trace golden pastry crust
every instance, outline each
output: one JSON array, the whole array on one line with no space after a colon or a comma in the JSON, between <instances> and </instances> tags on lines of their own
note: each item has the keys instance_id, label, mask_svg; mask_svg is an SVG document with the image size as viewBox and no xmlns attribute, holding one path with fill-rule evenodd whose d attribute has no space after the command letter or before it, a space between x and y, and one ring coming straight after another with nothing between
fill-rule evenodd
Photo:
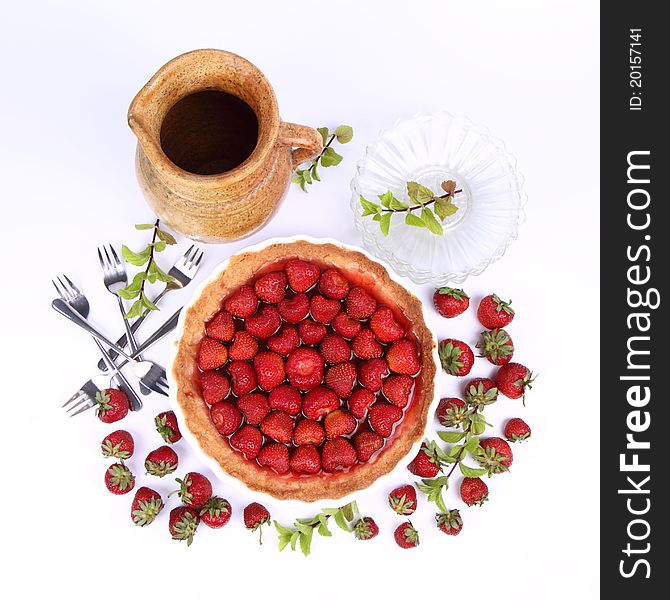
<instances>
[{"instance_id":1,"label":"golden pastry crust","mask_svg":"<svg viewBox=\"0 0 670 600\"><path fill-rule=\"evenodd\" d=\"M273 244L258 251L242 253L231 257L226 268L208 284L194 303L186 311L183 330L171 371L177 386L176 398L183 414L185 423L205 453L217 461L224 471L245 483L249 488L267 493L278 499L296 499L309 502L326 498L335 499L367 487L379 477L389 472L423 435L429 407L433 399L436 367L433 357L434 338L424 322L421 301L391 278L384 267L359 252L329 243L319 244L302 240L293 242ZM358 284L375 290L375 295L383 302L400 308L412 325L412 331L418 345L422 367L412 404L386 446L369 462L357 465L345 472L301 476L291 473L282 476L245 458L230 447L227 441L217 431L210 419L208 406L202 397L198 382L197 357L200 343L205 334L205 323L221 309L223 299L234 290L253 279L259 270L271 263L291 258L300 258L337 268Z\"/></svg>"}]
</instances>

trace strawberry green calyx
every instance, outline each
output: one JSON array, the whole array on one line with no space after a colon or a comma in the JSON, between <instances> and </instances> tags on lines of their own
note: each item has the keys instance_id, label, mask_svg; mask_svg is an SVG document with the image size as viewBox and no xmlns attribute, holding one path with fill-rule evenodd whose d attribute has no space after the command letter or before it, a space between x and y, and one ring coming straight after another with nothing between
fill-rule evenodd
<instances>
[{"instance_id":1,"label":"strawberry green calyx","mask_svg":"<svg viewBox=\"0 0 670 600\"><path fill-rule=\"evenodd\" d=\"M515 313L514 309L510 307L513 300L503 301L494 293L491 298L496 305L495 311L498 312L504 311L507 315L514 315Z\"/></svg>"},{"instance_id":2,"label":"strawberry green calyx","mask_svg":"<svg viewBox=\"0 0 670 600\"><path fill-rule=\"evenodd\" d=\"M469 405L479 407L485 406L496 402L498 394L498 389L495 387L488 389L482 381L469 385L465 392L465 399Z\"/></svg>"},{"instance_id":3,"label":"strawberry green calyx","mask_svg":"<svg viewBox=\"0 0 670 600\"><path fill-rule=\"evenodd\" d=\"M134 477L130 470L124 464L115 464L110 466L108 470L110 484L122 491L132 489L134 482Z\"/></svg>"},{"instance_id":4,"label":"strawberry green calyx","mask_svg":"<svg viewBox=\"0 0 670 600\"><path fill-rule=\"evenodd\" d=\"M448 462L448 458L446 454L438 445L434 440L425 440L423 449L421 450L428 456L429 462L435 464L441 472L444 466Z\"/></svg>"},{"instance_id":5,"label":"strawberry green calyx","mask_svg":"<svg viewBox=\"0 0 670 600\"><path fill-rule=\"evenodd\" d=\"M176 470L177 467L178 466L168 461L164 461L156 462L148 460L145 463L145 468L147 473L155 476L162 477L172 473Z\"/></svg>"},{"instance_id":6,"label":"strawberry green calyx","mask_svg":"<svg viewBox=\"0 0 670 600\"><path fill-rule=\"evenodd\" d=\"M470 413L470 409L464 404L461 405L451 404L446 409L440 417L440 423L445 427L459 427L466 419Z\"/></svg>"},{"instance_id":7,"label":"strawberry green calyx","mask_svg":"<svg viewBox=\"0 0 670 600\"><path fill-rule=\"evenodd\" d=\"M354 524L353 531L355 538L362 541L368 540L374 537L378 534L379 530L375 522L369 517L363 517Z\"/></svg>"},{"instance_id":8,"label":"strawberry green calyx","mask_svg":"<svg viewBox=\"0 0 670 600\"><path fill-rule=\"evenodd\" d=\"M406 543L412 546L417 546L419 543L419 536L418 532L414 527L410 521L408 521L406 526L402 532L404 539Z\"/></svg>"},{"instance_id":9,"label":"strawberry green calyx","mask_svg":"<svg viewBox=\"0 0 670 600\"><path fill-rule=\"evenodd\" d=\"M488 331L481 332L481 341L475 345L481 352L480 356L489 358L495 364L507 361L513 356L514 348L510 337L504 329L495 328L495 329Z\"/></svg>"},{"instance_id":10,"label":"strawberry green calyx","mask_svg":"<svg viewBox=\"0 0 670 600\"><path fill-rule=\"evenodd\" d=\"M530 436L530 431L519 435L517 434L511 434L509 441L514 442L519 442L527 440Z\"/></svg>"},{"instance_id":11,"label":"strawberry green calyx","mask_svg":"<svg viewBox=\"0 0 670 600\"><path fill-rule=\"evenodd\" d=\"M510 461L509 457L498 453L494 447L489 447L485 448L480 448L480 450L474 457L485 470L490 478L495 474L501 473L509 471L509 468L504 463Z\"/></svg>"},{"instance_id":12,"label":"strawberry green calyx","mask_svg":"<svg viewBox=\"0 0 670 600\"><path fill-rule=\"evenodd\" d=\"M461 289L446 287L442 287L437 290L440 295L447 295L455 299L460 301L465 299L469 299L469 297L465 291Z\"/></svg>"},{"instance_id":13,"label":"strawberry green calyx","mask_svg":"<svg viewBox=\"0 0 670 600\"><path fill-rule=\"evenodd\" d=\"M172 443L172 439L175 437L175 432L169 424L168 425L167 414L162 417L159 415L155 417L155 423L156 429L166 443Z\"/></svg>"},{"instance_id":14,"label":"strawberry green calyx","mask_svg":"<svg viewBox=\"0 0 670 600\"><path fill-rule=\"evenodd\" d=\"M95 400L98 403L96 409L96 416L100 417L104 417L108 411L112 409L111 400L110 396L105 390L96 392Z\"/></svg>"},{"instance_id":15,"label":"strawberry green calyx","mask_svg":"<svg viewBox=\"0 0 670 600\"><path fill-rule=\"evenodd\" d=\"M110 439L105 439L101 445L102 453L104 457L110 457L117 458L123 460L130 458L130 453L126 450L122 450L123 441L118 443L119 444L113 445Z\"/></svg>"},{"instance_id":16,"label":"strawberry green calyx","mask_svg":"<svg viewBox=\"0 0 670 600\"><path fill-rule=\"evenodd\" d=\"M225 499L217 497L212 497L201 507L200 514L201 517L207 513L213 518L218 518L222 514L228 514L230 511L230 504Z\"/></svg>"},{"instance_id":17,"label":"strawberry green calyx","mask_svg":"<svg viewBox=\"0 0 670 600\"><path fill-rule=\"evenodd\" d=\"M464 364L461 360L462 350L451 342L447 342L446 344L441 344L438 349L438 353L442 367L448 373L453 375L457 374Z\"/></svg>"},{"instance_id":18,"label":"strawberry green calyx","mask_svg":"<svg viewBox=\"0 0 670 600\"><path fill-rule=\"evenodd\" d=\"M192 484L191 478L188 474L184 479L176 478L176 482L181 486L176 490L174 490L168 494L168 498L174 494L177 494L182 501L185 505L191 505L193 502L193 494L189 491Z\"/></svg>"},{"instance_id":19,"label":"strawberry green calyx","mask_svg":"<svg viewBox=\"0 0 670 600\"><path fill-rule=\"evenodd\" d=\"M141 527L147 526L153 522L164 506L162 499L159 497L154 496L149 501L137 500L138 508L132 511L132 519L134 524Z\"/></svg>"},{"instance_id":20,"label":"strawberry green calyx","mask_svg":"<svg viewBox=\"0 0 670 600\"><path fill-rule=\"evenodd\" d=\"M456 508L452 510L441 513L435 515L437 526L446 533L454 535L458 533L462 527L463 522L459 512Z\"/></svg>"},{"instance_id":21,"label":"strawberry green calyx","mask_svg":"<svg viewBox=\"0 0 670 600\"><path fill-rule=\"evenodd\" d=\"M198 518L195 513L189 510L184 512L180 518L173 525L174 532L172 539L179 541L186 541L189 547L192 543L198 524Z\"/></svg>"},{"instance_id":22,"label":"strawberry green calyx","mask_svg":"<svg viewBox=\"0 0 670 600\"><path fill-rule=\"evenodd\" d=\"M527 370L525 375L522 378L515 381L513 384L523 389L522 398L522 402L525 407L525 394L527 389L532 389L532 385L535 380L537 376L533 377L533 373L529 370Z\"/></svg>"},{"instance_id":23,"label":"strawberry green calyx","mask_svg":"<svg viewBox=\"0 0 670 600\"><path fill-rule=\"evenodd\" d=\"M403 496L397 497L393 496L389 498L389 504L392 509L397 513L401 515L409 515L415 512L416 508L416 504L414 500L410 498L407 498L406 494L401 495Z\"/></svg>"}]
</instances>

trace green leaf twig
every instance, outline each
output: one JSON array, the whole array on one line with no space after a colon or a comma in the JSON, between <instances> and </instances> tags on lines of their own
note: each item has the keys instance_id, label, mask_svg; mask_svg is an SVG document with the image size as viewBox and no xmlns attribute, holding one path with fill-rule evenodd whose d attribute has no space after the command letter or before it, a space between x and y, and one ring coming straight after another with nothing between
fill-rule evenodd
<instances>
[{"instance_id":1,"label":"green leaf twig","mask_svg":"<svg viewBox=\"0 0 670 600\"><path fill-rule=\"evenodd\" d=\"M137 230L153 230L151 241L142 251L138 252L133 251L125 245L122 246L122 253L124 260L128 263L138 267L146 266L144 270L136 273L132 280L126 287L119 290L119 295L126 300L135 300L124 318L131 319L136 318L149 311L158 310L157 306L149 299L145 292L145 286L148 281L151 285L157 281L169 283L174 279L161 269L155 261L155 254L164 251L167 246L176 244L175 238L168 232L160 228L160 221L158 218L155 223L134 225Z\"/></svg>"},{"instance_id":2,"label":"green leaf twig","mask_svg":"<svg viewBox=\"0 0 670 600\"><path fill-rule=\"evenodd\" d=\"M453 202L454 195L463 191L456 188L456 181L448 180L441 183L444 194L438 195L425 186L413 181L406 182L409 203L397 199L390 190L378 196L379 203L372 202L360 196L363 217L372 216L373 220L378 222L383 235L387 236L389 232L392 214L405 213L405 224L416 227L425 228L435 235L442 235L444 231L442 223L447 217L456 213L459 209ZM417 215L414 211L421 211Z\"/></svg>"},{"instance_id":3,"label":"green leaf twig","mask_svg":"<svg viewBox=\"0 0 670 600\"><path fill-rule=\"evenodd\" d=\"M331 132L327 127L316 128L323 138L323 148L320 154L310 161L309 166L304 169L298 169L291 180L295 183L297 183L304 192L308 191L306 186L311 184L315 181L321 181L318 171L319 166L326 168L338 165L344 158L335 151L332 145L335 140L342 145L350 142L353 137L353 128L347 125L340 125Z\"/></svg>"},{"instance_id":4,"label":"green leaf twig","mask_svg":"<svg viewBox=\"0 0 670 600\"><path fill-rule=\"evenodd\" d=\"M325 508L311 518L296 519L291 527L285 527L275 520L274 524L278 534L278 548L280 552L288 546L294 551L299 547L304 556L309 556L311 549L311 543L315 530L321 537L331 537L332 533L328 526L328 522L331 517L339 528L348 533L352 533L354 529L354 524L360 517L359 511L355 501L338 508Z\"/></svg>"}]
</instances>

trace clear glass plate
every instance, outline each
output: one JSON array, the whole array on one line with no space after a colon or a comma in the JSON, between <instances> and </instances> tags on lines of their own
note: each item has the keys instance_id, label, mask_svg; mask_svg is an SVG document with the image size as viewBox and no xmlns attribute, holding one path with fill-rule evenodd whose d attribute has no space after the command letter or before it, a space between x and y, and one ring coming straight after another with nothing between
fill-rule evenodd
<instances>
[{"instance_id":1,"label":"clear glass plate","mask_svg":"<svg viewBox=\"0 0 670 600\"><path fill-rule=\"evenodd\" d=\"M366 148L366 153L357 165L356 174L351 184L352 192L351 204L357 229L361 232L365 248L376 256L388 262L400 274L419 284L430 283L437 286L462 283L468 276L481 274L488 265L502 257L507 247L516 238L519 225L523 222L526 197L523 187L523 178L516 168L516 159L506 151L502 141L491 136L486 128L474 125L468 118L457 118L446 112L433 115L422 115L398 122L394 127L383 132L377 140ZM399 200L407 201L406 181L417 181L438 193L441 181L453 179L462 191L454 197L454 204L460 209L443 221L444 235L438 236L425 229L405 225L404 213L393 215L389 235L385 237L372 217L363 217L359 196L378 202L377 196L390 189Z\"/></svg>"}]
</instances>

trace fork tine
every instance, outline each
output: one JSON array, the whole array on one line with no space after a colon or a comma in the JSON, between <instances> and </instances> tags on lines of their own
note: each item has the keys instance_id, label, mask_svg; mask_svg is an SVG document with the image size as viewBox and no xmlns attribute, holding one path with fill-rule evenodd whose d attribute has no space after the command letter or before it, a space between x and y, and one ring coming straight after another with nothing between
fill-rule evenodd
<instances>
[{"instance_id":1,"label":"fork tine","mask_svg":"<svg viewBox=\"0 0 670 600\"><path fill-rule=\"evenodd\" d=\"M122 263L121 262L116 252L115 251L114 247L110 244L109 246L112 254L115 260L116 265L118 266Z\"/></svg>"},{"instance_id":2,"label":"fork tine","mask_svg":"<svg viewBox=\"0 0 670 600\"><path fill-rule=\"evenodd\" d=\"M107 268L110 269L113 267L113 264L108 251L107 246L103 245L103 248L107 262Z\"/></svg>"},{"instance_id":3,"label":"fork tine","mask_svg":"<svg viewBox=\"0 0 670 600\"><path fill-rule=\"evenodd\" d=\"M55 280L52 280L52 283L54 286L61 299L66 300L66 299L61 289L58 285Z\"/></svg>"},{"instance_id":4,"label":"fork tine","mask_svg":"<svg viewBox=\"0 0 670 600\"><path fill-rule=\"evenodd\" d=\"M82 393L80 399L74 404L71 407L67 409L67 412L70 412L84 403L90 403L91 399L86 393Z\"/></svg>"},{"instance_id":5,"label":"fork tine","mask_svg":"<svg viewBox=\"0 0 670 600\"><path fill-rule=\"evenodd\" d=\"M77 411L68 416L73 417L93 407L95 403L89 403Z\"/></svg>"},{"instance_id":6,"label":"fork tine","mask_svg":"<svg viewBox=\"0 0 670 600\"><path fill-rule=\"evenodd\" d=\"M100 247L98 247L97 251L99 259L100 264L103 270L107 269L106 268L105 262L102 255Z\"/></svg>"},{"instance_id":7,"label":"fork tine","mask_svg":"<svg viewBox=\"0 0 670 600\"><path fill-rule=\"evenodd\" d=\"M61 408L63 408L75 400L79 398L80 398L83 393L81 390L79 390L63 404Z\"/></svg>"},{"instance_id":8,"label":"fork tine","mask_svg":"<svg viewBox=\"0 0 670 600\"><path fill-rule=\"evenodd\" d=\"M193 243L187 250L184 254L182 258L182 263L185 264L189 262L190 256L190 254L194 247Z\"/></svg>"},{"instance_id":9,"label":"fork tine","mask_svg":"<svg viewBox=\"0 0 670 600\"><path fill-rule=\"evenodd\" d=\"M198 257L193 266L196 268L198 267L204 255L204 253L201 249Z\"/></svg>"},{"instance_id":10,"label":"fork tine","mask_svg":"<svg viewBox=\"0 0 670 600\"><path fill-rule=\"evenodd\" d=\"M70 287L77 295L81 294L80 290L76 287L76 285L66 276L68 275L63 274L63 276L68 283Z\"/></svg>"},{"instance_id":11,"label":"fork tine","mask_svg":"<svg viewBox=\"0 0 670 600\"><path fill-rule=\"evenodd\" d=\"M69 301L73 298L74 294L70 288L65 284L59 276L58 278L58 282L59 282L63 290L64 296L64 300Z\"/></svg>"}]
</instances>

